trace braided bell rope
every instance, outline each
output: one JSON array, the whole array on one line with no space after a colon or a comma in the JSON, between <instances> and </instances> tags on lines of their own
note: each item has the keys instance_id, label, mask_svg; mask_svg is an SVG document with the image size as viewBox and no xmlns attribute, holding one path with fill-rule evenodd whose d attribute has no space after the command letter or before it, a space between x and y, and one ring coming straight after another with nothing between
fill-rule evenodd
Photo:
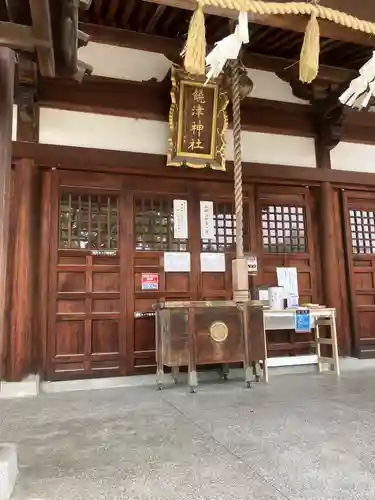
<instances>
[{"instance_id":1,"label":"braided bell rope","mask_svg":"<svg viewBox=\"0 0 375 500\"><path fill-rule=\"evenodd\" d=\"M241 133L240 97L240 81L239 64L237 60L231 62L232 103L233 121L234 167L234 197L236 224L236 229L235 233L236 237L236 258L240 259L244 257L243 228L243 195L242 172Z\"/></svg>"},{"instance_id":2,"label":"braided bell rope","mask_svg":"<svg viewBox=\"0 0 375 500\"><path fill-rule=\"evenodd\" d=\"M328 20L336 24L349 28L363 32L367 34L375 35L375 23L359 19L351 15L317 4L302 2L288 2L284 3L268 2L260 0L197 0L198 6L202 7L209 6L239 11L246 11L254 14L263 15L315 15L320 18Z\"/></svg>"}]
</instances>

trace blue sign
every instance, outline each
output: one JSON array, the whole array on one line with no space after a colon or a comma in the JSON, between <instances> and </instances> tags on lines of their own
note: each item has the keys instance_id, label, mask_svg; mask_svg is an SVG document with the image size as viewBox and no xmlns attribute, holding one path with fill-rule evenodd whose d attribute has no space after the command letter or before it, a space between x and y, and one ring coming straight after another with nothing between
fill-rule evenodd
<instances>
[{"instance_id":1,"label":"blue sign","mask_svg":"<svg viewBox=\"0 0 375 500\"><path fill-rule=\"evenodd\" d=\"M298 309L295 313L295 332L298 333L311 332L311 317L309 309Z\"/></svg>"},{"instance_id":2,"label":"blue sign","mask_svg":"<svg viewBox=\"0 0 375 500\"><path fill-rule=\"evenodd\" d=\"M143 283L142 286L142 290L158 290L158 283Z\"/></svg>"}]
</instances>

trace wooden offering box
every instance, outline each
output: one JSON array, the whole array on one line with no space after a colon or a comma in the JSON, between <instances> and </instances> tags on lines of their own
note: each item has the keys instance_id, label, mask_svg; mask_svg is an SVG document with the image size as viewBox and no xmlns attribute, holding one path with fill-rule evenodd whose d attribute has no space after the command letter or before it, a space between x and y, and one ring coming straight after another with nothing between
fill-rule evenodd
<instances>
[{"instance_id":1,"label":"wooden offering box","mask_svg":"<svg viewBox=\"0 0 375 500\"><path fill-rule=\"evenodd\" d=\"M231 301L205 301L199 302L188 301L184 302L160 302L155 305L156 316L155 321L156 339L157 383L161 389L164 370L164 366L171 368L175 375L180 366L188 366L188 381L191 392L195 392L195 388L198 384L196 367L199 365L243 363L247 386L250 387L253 376L252 363L265 359L265 343L262 308L248 304L237 304Z\"/></svg>"}]
</instances>

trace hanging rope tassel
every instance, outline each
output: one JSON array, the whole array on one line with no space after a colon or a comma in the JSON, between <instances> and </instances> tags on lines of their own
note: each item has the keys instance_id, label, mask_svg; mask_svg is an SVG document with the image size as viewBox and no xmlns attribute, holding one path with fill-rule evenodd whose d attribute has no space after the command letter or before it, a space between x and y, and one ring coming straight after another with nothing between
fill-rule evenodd
<instances>
[{"instance_id":1,"label":"hanging rope tassel","mask_svg":"<svg viewBox=\"0 0 375 500\"><path fill-rule=\"evenodd\" d=\"M191 19L188 32L188 36L186 44L181 54L184 58L184 67L187 72L194 75L205 75L206 40L205 25L205 20L202 7L199 3Z\"/></svg>"},{"instance_id":2,"label":"hanging rope tassel","mask_svg":"<svg viewBox=\"0 0 375 500\"><path fill-rule=\"evenodd\" d=\"M299 78L301 82L309 84L315 79L318 74L319 66L320 40L320 31L317 18L317 14L314 10L307 25L300 56L299 73Z\"/></svg>"}]
</instances>

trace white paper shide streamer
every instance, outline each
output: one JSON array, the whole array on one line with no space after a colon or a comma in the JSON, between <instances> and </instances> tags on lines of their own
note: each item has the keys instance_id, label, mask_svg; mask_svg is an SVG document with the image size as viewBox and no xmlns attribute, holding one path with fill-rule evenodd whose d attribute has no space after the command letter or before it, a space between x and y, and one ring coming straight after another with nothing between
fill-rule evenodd
<instances>
[{"instance_id":1,"label":"white paper shide streamer","mask_svg":"<svg viewBox=\"0 0 375 500\"><path fill-rule=\"evenodd\" d=\"M359 76L351 82L349 88L341 95L339 99L341 103L356 109L361 109L367 107L372 96L375 96L375 52L374 50L372 57L359 71Z\"/></svg>"},{"instance_id":2,"label":"white paper shide streamer","mask_svg":"<svg viewBox=\"0 0 375 500\"><path fill-rule=\"evenodd\" d=\"M234 33L228 36L216 43L214 48L206 57L206 64L208 67L207 80L218 77L224 67L227 60L234 60L238 57L242 44L249 42L248 15L244 10L239 13L238 23Z\"/></svg>"}]
</instances>

